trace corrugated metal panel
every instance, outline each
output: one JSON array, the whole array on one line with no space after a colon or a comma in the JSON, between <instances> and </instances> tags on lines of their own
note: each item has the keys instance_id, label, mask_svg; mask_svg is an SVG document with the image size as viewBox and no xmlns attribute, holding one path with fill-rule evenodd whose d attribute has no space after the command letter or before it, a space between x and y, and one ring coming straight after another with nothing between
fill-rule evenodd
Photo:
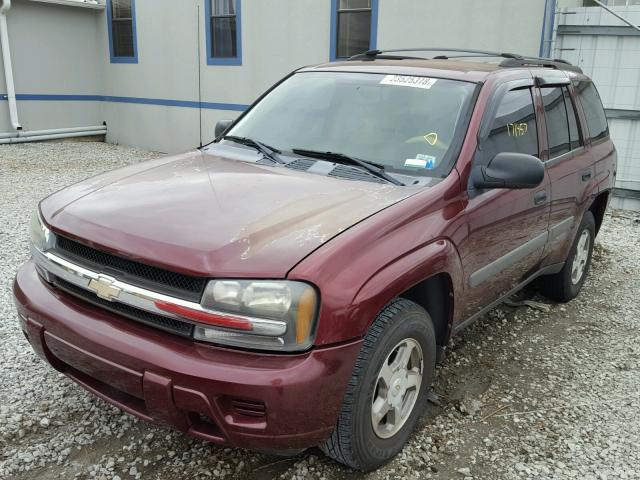
<instances>
[{"instance_id":1,"label":"corrugated metal panel","mask_svg":"<svg viewBox=\"0 0 640 480\"><path fill-rule=\"evenodd\" d=\"M618 151L619 161L617 183L617 187L622 188L636 190L640 191L640 120L611 119L609 122L612 136Z\"/></svg>"},{"instance_id":2,"label":"corrugated metal panel","mask_svg":"<svg viewBox=\"0 0 640 480\"><path fill-rule=\"evenodd\" d=\"M640 36L638 32L600 7L584 7L582 8L565 8L558 12L557 19L556 37L553 48L553 56L565 59L581 67L587 75L592 77L600 93L608 113L611 134L619 153L619 162L617 187L640 191ZM640 6L630 6L628 7L614 7L614 10L640 26Z\"/></svg>"}]
</instances>

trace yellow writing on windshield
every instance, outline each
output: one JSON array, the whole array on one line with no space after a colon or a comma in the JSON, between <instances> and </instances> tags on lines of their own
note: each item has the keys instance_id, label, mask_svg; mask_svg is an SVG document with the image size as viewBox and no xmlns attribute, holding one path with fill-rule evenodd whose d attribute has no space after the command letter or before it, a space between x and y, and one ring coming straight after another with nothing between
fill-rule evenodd
<instances>
[{"instance_id":1,"label":"yellow writing on windshield","mask_svg":"<svg viewBox=\"0 0 640 480\"><path fill-rule=\"evenodd\" d=\"M426 142L433 146L437 143L438 139L438 134L434 132L433 132L425 135L424 138Z\"/></svg>"},{"instance_id":2,"label":"yellow writing on windshield","mask_svg":"<svg viewBox=\"0 0 640 480\"><path fill-rule=\"evenodd\" d=\"M528 131L528 125L525 121L521 123L513 123L507 124L507 127L509 136L518 137L526 135Z\"/></svg>"}]
</instances>

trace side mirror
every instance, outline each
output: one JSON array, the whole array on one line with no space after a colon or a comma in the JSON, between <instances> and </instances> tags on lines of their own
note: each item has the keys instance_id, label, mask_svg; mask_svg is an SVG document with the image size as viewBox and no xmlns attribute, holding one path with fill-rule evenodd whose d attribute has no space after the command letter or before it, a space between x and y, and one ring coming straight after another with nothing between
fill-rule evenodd
<instances>
[{"instance_id":1,"label":"side mirror","mask_svg":"<svg viewBox=\"0 0 640 480\"><path fill-rule=\"evenodd\" d=\"M215 128L215 138L217 138L224 134L225 131L232 125L233 121L234 120L228 119L223 119L225 120L220 120L216 123Z\"/></svg>"},{"instance_id":2,"label":"side mirror","mask_svg":"<svg viewBox=\"0 0 640 480\"><path fill-rule=\"evenodd\" d=\"M504 152L498 154L490 161L488 165L475 167L472 174L472 185L477 189L505 188L510 189L519 189L534 188L541 184L544 178L545 170L543 162L536 157L525 154Z\"/></svg>"}]
</instances>

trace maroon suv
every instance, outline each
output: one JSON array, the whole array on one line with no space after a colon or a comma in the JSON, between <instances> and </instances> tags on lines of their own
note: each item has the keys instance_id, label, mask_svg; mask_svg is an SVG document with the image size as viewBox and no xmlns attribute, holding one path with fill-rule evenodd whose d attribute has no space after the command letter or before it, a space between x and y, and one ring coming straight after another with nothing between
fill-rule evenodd
<instances>
[{"instance_id":1,"label":"maroon suv","mask_svg":"<svg viewBox=\"0 0 640 480\"><path fill-rule=\"evenodd\" d=\"M616 154L598 92L581 70L564 62L485 52L487 61L468 62L441 55L429 60L374 50L345 61L300 69L278 83L235 121L218 122L216 142L188 153L146 162L94 177L43 199L31 225L33 258L19 270L13 287L21 326L36 353L95 395L144 420L170 425L190 435L216 443L289 454L318 444L332 458L355 468L369 470L391 459L402 447L424 409L437 360L443 356L448 339L518 289L542 276L539 286L548 297L564 303L577 295L586 278L595 237L602 222L616 174Z\"/></svg>"}]
</instances>

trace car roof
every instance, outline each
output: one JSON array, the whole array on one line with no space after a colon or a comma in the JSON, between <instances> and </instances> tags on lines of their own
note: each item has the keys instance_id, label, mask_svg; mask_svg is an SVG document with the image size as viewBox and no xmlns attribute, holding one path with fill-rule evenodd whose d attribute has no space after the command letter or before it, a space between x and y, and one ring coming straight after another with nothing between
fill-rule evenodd
<instances>
[{"instance_id":1,"label":"car roof","mask_svg":"<svg viewBox=\"0 0 640 480\"><path fill-rule=\"evenodd\" d=\"M475 62L446 60L412 59L395 60L389 59L377 59L373 60L349 60L327 63L301 69L303 71L329 71L352 72L429 76L474 82L483 82L488 75L500 69L499 65L486 62Z\"/></svg>"},{"instance_id":2,"label":"car roof","mask_svg":"<svg viewBox=\"0 0 640 480\"><path fill-rule=\"evenodd\" d=\"M510 64L504 62L480 61L474 61L451 59L393 58L366 58L363 54L362 58L354 58L302 68L298 71L321 71L370 73L425 76L472 82L477 83L483 83L489 76L498 75L504 72L513 72L519 70L528 75L534 74L543 75L548 72L563 72L572 70L577 68L552 60L535 63L529 63L529 59L520 63L516 61ZM587 78L581 73L571 72L572 76Z\"/></svg>"}]
</instances>

